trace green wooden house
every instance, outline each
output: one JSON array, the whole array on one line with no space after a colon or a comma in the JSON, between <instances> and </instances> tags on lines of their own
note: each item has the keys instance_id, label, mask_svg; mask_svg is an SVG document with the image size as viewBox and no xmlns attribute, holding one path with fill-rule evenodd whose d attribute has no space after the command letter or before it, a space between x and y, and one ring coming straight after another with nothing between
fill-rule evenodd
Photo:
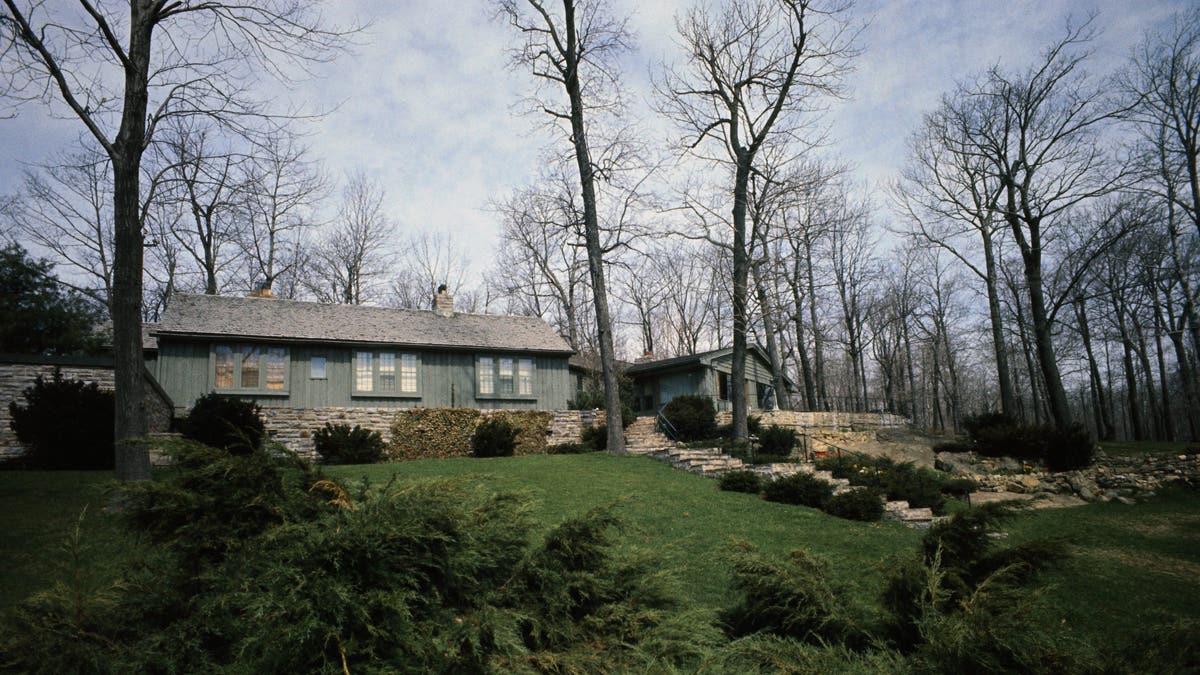
<instances>
[{"instance_id":1,"label":"green wooden house","mask_svg":"<svg viewBox=\"0 0 1200 675\"><path fill-rule=\"evenodd\" d=\"M677 396L686 395L697 395L711 397L718 411L729 411L731 398L732 347L701 353L657 360L640 359L625 369L625 375L634 381L639 410L643 412L656 410ZM773 409L777 407L778 396L789 396L794 387L788 378L783 378L788 392L778 393L774 391L772 371L769 360L763 350L755 345L747 348L745 384L749 409Z\"/></svg>"},{"instance_id":2,"label":"green wooden house","mask_svg":"<svg viewBox=\"0 0 1200 675\"><path fill-rule=\"evenodd\" d=\"M182 413L202 395L212 391L251 398L264 407L322 408L387 407L466 407L482 409L565 409L575 389L567 368L572 349L551 327L538 318L454 313L452 297L442 292L431 311L302 302L260 297L227 297L176 293L153 333L159 346L154 375Z\"/></svg>"}]
</instances>

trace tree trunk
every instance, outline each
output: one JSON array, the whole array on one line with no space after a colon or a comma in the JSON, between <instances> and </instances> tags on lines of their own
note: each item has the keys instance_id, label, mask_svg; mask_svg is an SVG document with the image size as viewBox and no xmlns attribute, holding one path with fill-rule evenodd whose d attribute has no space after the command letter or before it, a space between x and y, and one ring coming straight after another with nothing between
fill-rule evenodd
<instances>
[{"instance_id":1,"label":"tree trunk","mask_svg":"<svg viewBox=\"0 0 1200 675\"><path fill-rule=\"evenodd\" d=\"M1008 363L1008 356L1004 338L1002 314L998 287L998 275L991 233L984 227L980 230L983 242L985 263L985 285L989 309L989 314L992 332L992 343L997 369L997 376L1001 402L1001 412L1013 419L1017 418L1015 395Z\"/></svg>"},{"instance_id":2,"label":"tree trunk","mask_svg":"<svg viewBox=\"0 0 1200 675\"><path fill-rule=\"evenodd\" d=\"M813 248L811 242L806 235L804 240L805 248L805 259L808 288L810 326L813 337L813 367L817 401L814 410L828 410L829 403L823 353L822 336L817 315L816 291L815 276L812 262Z\"/></svg>"},{"instance_id":3,"label":"tree trunk","mask_svg":"<svg viewBox=\"0 0 1200 675\"><path fill-rule=\"evenodd\" d=\"M745 362L747 350L747 309L746 305L749 267L746 236L746 213L748 205L748 186L752 157L747 151L739 148L735 179L733 213L734 235L732 256L733 260L733 287L732 291L733 335L731 378L731 400L733 425L733 440L742 440L748 437L748 415L745 382Z\"/></svg>"},{"instance_id":4,"label":"tree trunk","mask_svg":"<svg viewBox=\"0 0 1200 675\"><path fill-rule=\"evenodd\" d=\"M817 410L816 394L813 375L808 353L803 322L803 313L801 307L801 296L798 287L801 281L796 274L792 280L791 287L795 309L794 308L793 320L796 336L796 349L804 387L805 404L808 410L813 411Z\"/></svg>"},{"instance_id":5,"label":"tree trunk","mask_svg":"<svg viewBox=\"0 0 1200 675\"><path fill-rule=\"evenodd\" d=\"M762 278L760 267L756 264L753 269L755 283L758 297L763 316L763 323L768 357L772 370L776 404L780 410L787 410L791 408L784 377L782 361L779 350L777 336L778 328L776 317L775 306L767 290ZM769 256L764 236L763 246L764 256Z\"/></svg>"},{"instance_id":6,"label":"tree trunk","mask_svg":"<svg viewBox=\"0 0 1200 675\"><path fill-rule=\"evenodd\" d=\"M575 9L573 0L564 0L565 20L567 32L567 48L564 55L567 60L566 88L570 101L572 138L582 191L585 237L589 270L596 311L597 333L605 392L607 435L607 448L610 453L625 454L625 445L622 412L615 358L611 321L606 290L602 244L600 236L594 182L594 170L591 162L584 116L584 108L578 72L578 57Z\"/></svg>"},{"instance_id":7,"label":"tree trunk","mask_svg":"<svg viewBox=\"0 0 1200 675\"><path fill-rule=\"evenodd\" d=\"M1111 417L1108 412L1107 396L1094 353L1091 340L1084 301L1081 296L1075 302L1077 319L1089 367L1089 373L1092 385L1092 397L1093 407L1096 413L1099 440L1113 440L1116 434Z\"/></svg>"},{"instance_id":8,"label":"tree trunk","mask_svg":"<svg viewBox=\"0 0 1200 675\"><path fill-rule=\"evenodd\" d=\"M1046 390L1046 396L1054 426L1061 430L1067 428L1072 421L1067 397L1058 366L1054 349L1051 323L1046 309L1042 284L1040 253L1025 255L1025 271L1030 302L1030 312L1038 360Z\"/></svg>"},{"instance_id":9,"label":"tree trunk","mask_svg":"<svg viewBox=\"0 0 1200 675\"><path fill-rule=\"evenodd\" d=\"M130 38L124 88L122 117L117 137L113 143L114 205L114 253L112 306L115 406L115 476L120 481L150 480L151 472L147 447L134 441L148 434L141 332L142 275L143 271L143 237L140 213L140 164L145 144L145 131L148 94L148 81L155 3L150 0L131 1Z\"/></svg>"},{"instance_id":10,"label":"tree trunk","mask_svg":"<svg viewBox=\"0 0 1200 675\"><path fill-rule=\"evenodd\" d=\"M1141 367L1144 380L1149 410L1149 415L1151 423L1147 425L1147 432L1155 439L1161 439L1164 434L1161 423L1162 418L1157 393L1155 387L1155 381L1149 358L1148 347L1142 328L1136 316L1130 316L1131 323L1136 340L1135 345L1135 351Z\"/></svg>"}]
</instances>

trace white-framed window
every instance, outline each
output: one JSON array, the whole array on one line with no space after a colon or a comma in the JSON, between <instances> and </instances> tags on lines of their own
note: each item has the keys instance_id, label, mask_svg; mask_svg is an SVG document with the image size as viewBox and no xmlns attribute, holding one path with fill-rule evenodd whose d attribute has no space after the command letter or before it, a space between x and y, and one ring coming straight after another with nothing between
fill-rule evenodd
<instances>
[{"instance_id":1,"label":"white-framed window","mask_svg":"<svg viewBox=\"0 0 1200 675\"><path fill-rule=\"evenodd\" d=\"M286 393L288 389L288 352L285 347L242 344L215 344L212 348L210 360L213 386L215 391L234 392Z\"/></svg>"},{"instance_id":2,"label":"white-framed window","mask_svg":"<svg viewBox=\"0 0 1200 675\"><path fill-rule=\"evenodd\" d=\"M327 379L327 357L323 356L312 356L310 360L310 379Z\"/></svg>"},{"instance_id":3,"label":"white-framed window","mask_svg":"<svg viewBox=\"0 0 1200 675\"><path fill-rule=\"evenodd\" d=\"M381 396L403 396L419 394L419 378L420 356L414 353L400 353L392 351L379 351L357 350L354 356L354 393Z\"/></svg>"},{"instance_id":4,"label":"white-framed window","mask_svg":"<svg viewBox=\"0 0 1200 675\"><path fill-rule=\"evenodd\" d=\"M477 394L481 396L502 398L507 397L532 397L534 393L534 360L529 358L517 358L505 356L479 356L476 361L477 373Z\"/></svg>"}]
</instances>

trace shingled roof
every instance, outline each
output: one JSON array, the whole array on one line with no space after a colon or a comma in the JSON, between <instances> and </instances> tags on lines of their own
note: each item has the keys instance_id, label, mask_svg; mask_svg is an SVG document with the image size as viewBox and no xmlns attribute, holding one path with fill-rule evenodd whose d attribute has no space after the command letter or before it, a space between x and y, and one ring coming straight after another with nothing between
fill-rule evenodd
<instances>
[{"instance_id":1,"label":"shingled roof","mask_svg":"<svg viewBox=\"0 0 1200 675\"><path fill-rule=\"evenodd\" d=\"M175 294L154 333L160 337L179 336L272 339L294 342L331 342L441 347L462 349L471 348L537 352L572 353L572 348L547 324L537 317L467 314L457 313L449 317L439 316L433 312L368 306L324 304L274 299L183 294Z\"/></svg>"}]
</instances>

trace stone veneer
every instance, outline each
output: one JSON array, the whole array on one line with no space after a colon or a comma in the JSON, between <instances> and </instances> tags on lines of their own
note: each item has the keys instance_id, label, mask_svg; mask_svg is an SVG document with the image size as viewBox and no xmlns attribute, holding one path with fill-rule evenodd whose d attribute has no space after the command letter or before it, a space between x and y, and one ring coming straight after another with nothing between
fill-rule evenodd
<instances>
[{"instance_id":1,"label":"stone veneer","mask_svg":"<svg viewBox=\"0 0 1200 675\"><path fill-rule=\"evenodd\" d=\"M314 460L318 459L313 442L313 434L327 423L362 427L369 430L379 432L389 443L391 425L396 416L405 414L406 409L361 407L331 407L302 409L279 407L271 407L260 410L264 425L272 438L302 456ZM550 445L580 441L583 430L603 420L603 411L589 410L559 410L550 412L552 416L546 442ZM483 410L484 415L493 411Z\"/></svg>"},{"instance_id":2,"label":"stone veneer","mask_svg":"<svg viewBox=\"0 0 1200 675\"><path fill-rule=\"evenodd\" d=\"M751 411L751 415L759 417L764 426L776 425L793 428L801 432L805 430L857 431L872 431L883 428L901 428L909 425L909 420L902 416L886 413L830 412L817 412L772 410L770 411ZM732 419L732 412L717 412L717 424L730 424Z\"/></svg>"},{"instance_id":3,"label":"stone veneer","mask_svg":"<svg viewBox=\"0 0 1200 675\"><path fill-rule=\"evenodd\" d=\"M101 389L112 391L114 387L113 367L103 363L103 359L57 359L60 363L53 363L55 357L43 357L31 356L0 359L0 460L21 455L25 450L10 427L11 417L8 404L15 400L19 405L24 402L23 391L32 386L38 376L51 377L56 367L60 369L64 378L97 383ZM147 412L150 432L164 432L169 429L173 408L169 400L147 379Z\"/></svg>"}]
</instances>

